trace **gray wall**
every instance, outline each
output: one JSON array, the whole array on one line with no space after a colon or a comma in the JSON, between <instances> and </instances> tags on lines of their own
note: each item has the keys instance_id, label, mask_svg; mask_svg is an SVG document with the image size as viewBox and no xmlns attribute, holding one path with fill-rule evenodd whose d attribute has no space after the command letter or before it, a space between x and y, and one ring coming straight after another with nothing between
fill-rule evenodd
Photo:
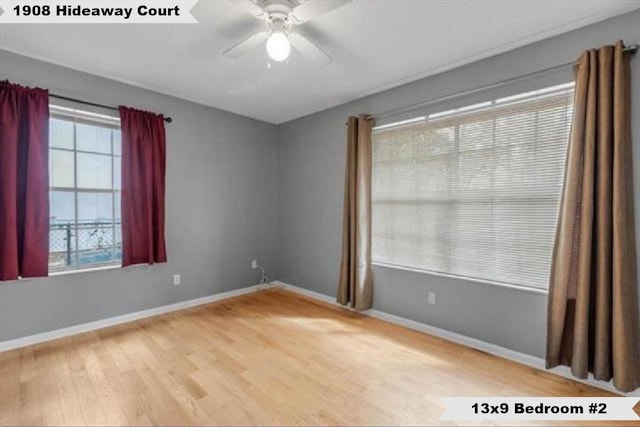
<instances>
[{"instance_id":1,"label":"gray wall","mask_svg":"<svg viewBox=\"0 0 640 427\"><path fill-rule=\"evenodd\" d=\"M628 43L640 43L640 10L447 72L284 124L280 128L279 210L280 232L279 279L318 292L335 296L339 270L343 187L345 156L345 118L355 114L374 114L474 88L572 61L584 50L623 39ZM539 357L545 355L546 295L500 287L494 285L376 266L374 270L375 308L390 313L426 323ZM633 131L636 141L640 140L640 122L637 118L640 107L640 61L637 55L632 61L633 85ZM636 204L636 221L640 226L640 151L635 143L634 149ZM437 305L427 305L427 291L437 292Z\"/></svg>"},{"instance_id":2,"label":"gray wall","mask_svg":"<svg viewBox=\"0 0 640 427\"><path fill-rule=\"evenodd\" d=\"M276 126L155 93L69 69L6 52L0 50L0 78L27 85L49 88L51 92L110 105L127 105L170 115L175 121L166 126L167 140L166 236L169 262L165 264L0 283L0 340L6 340L230 290L257 283L259 276L250 267L251 259L258 258L273 278L277 262L277 152L278 130ZM182 273L182 285L172 286L173 273Z\"/></svg>"}]
</instances>

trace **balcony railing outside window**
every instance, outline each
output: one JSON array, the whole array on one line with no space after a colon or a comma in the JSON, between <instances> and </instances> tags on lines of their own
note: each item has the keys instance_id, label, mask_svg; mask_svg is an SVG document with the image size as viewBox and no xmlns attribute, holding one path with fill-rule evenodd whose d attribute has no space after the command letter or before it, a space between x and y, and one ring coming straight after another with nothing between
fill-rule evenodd
<instances>
[{"instance_id":1,"label":"balcony railing outside window","mask_svg":"<svg viewBox=\"0 0 640 427\"><path fill-rule=\"evenodd\" d=\"M57 271L78 268L84 268L117 262L121 261L122 253L122 245L120 233L120 222L103 222L99 221L79 223L76 225L73 220L58 220L50 225L50 250L49 265L51 271Z\"/></svg>"}]
</instances>

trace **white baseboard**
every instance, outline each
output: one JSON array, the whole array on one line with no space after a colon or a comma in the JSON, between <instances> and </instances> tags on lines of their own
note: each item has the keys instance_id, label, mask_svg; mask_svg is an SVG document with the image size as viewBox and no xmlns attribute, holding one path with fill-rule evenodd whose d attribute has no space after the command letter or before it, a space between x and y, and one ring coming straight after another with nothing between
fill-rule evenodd
<instances>
[{"instance_id":1,"label":"white baseboard","mask_svg":"<svg viewBox=\"0 0 640 427\"><path fill-rule=\"evenodd\" d=\"M261 289L261 285L255 285L230 291L190 300L184 301L113 317L72 326L37 334L4 341L0 341L0 352L7 351L61 338L101 329L112 326L158 315L185 309L229 298L254 292Z\"/></svg>"},{"instance_id":2,"label":"white baseboard","mask_svg":"<svg viewBox=\"0 0 640 427\"><path fill-rule=\"evenodd\" d=\"M591 377L585 380L579 379L572 376L569 368L563 366L546 371L544 359L540 358L492 344L460 334L449 331L426 324L372 309L361 313L366 315L396 324L501 357L547 372L555 374L571 380L583 383L615 393L633 397L640 397L640 390L628 393L622 393L615 389L611 383L596 380ZM5 341L0 341L0 352L3 352L53 340L96 330L162 314L181 310L258 291L265 285L254 285L243 288L199 298L140 311L33 335ZM273 281L272 286L281 287L306 296L346 309L337 303L334 297L323 294L279 281Z\"/></svg>"},{"instance_id":3,"label":"white baseboard","mask_svg":"<svg viewBox=\"0 0 640 427\"><path fill-rule=\"evenodd\" d=\"M342 308L347 308L337 303L336 298L324 294L309 290L304 288L279 281L271 281L272 285L275 287L279 287L290 290L294 292L314 298Z\"/></svg>"},{"instance_id":4,"label":"white baseboard","mask_svg":"<svg viewBox=\"0 0 640 427\"><path fill-rule=\"evenodd\" d=\"M431 335L494 355L546 372L555 374L568 379L602 389L614 393L631 397L640 397L640 389L629 393L623 393L616 389L611 382L607 382L596 380L591 376L585 380L573 377L568 367L562 366L547 370L544 359L496 345L460 334L426 324L377 310L373 309L362 312L362 314L383 320ZM335 298L330 296L279 281L273 281L273 285L304 295L317 299L342 308L348 309L337 303Z\"/></svg>"}]
</instances>

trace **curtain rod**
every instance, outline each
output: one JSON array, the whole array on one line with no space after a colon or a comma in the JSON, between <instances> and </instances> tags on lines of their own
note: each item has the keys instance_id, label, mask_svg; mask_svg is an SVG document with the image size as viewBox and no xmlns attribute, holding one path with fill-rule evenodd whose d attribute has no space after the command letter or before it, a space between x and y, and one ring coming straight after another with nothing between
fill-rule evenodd
<instances>
[{"instance_id":1,"label":"curtain rod","mask_svg":"<svg viewBox=\"0 0 640 427\"><path fill-rule=\"evenodd\" d=\"M386 111L372 115L376 119L389 117L407 112L441 102L476 93L482 91L502 86L506 84L540 74L576 64L577 60L539 70L522 75L510 78L497 82L481 86L458 93L443 96L419 103ZM631 55L635 55L639 49L639 45L633 44L624 48L623 51L627 52Z\"/></svg>"},{"instance_id":2,"label":"curtain rod","mask_svg":"<svg viewBox=\"0 0 640 427\"><path fill-rule=\"evenodd\" d=\"M110 106L91 102L81 100L69 97L62 96L54 94L50 94L49 96L58 99L65 100L82 104L97 107L111 110L115 111L119 111L119 109L115 107ZM165 122L172 123L172 117L164 117Z\"/></svg>"}]
</instances>

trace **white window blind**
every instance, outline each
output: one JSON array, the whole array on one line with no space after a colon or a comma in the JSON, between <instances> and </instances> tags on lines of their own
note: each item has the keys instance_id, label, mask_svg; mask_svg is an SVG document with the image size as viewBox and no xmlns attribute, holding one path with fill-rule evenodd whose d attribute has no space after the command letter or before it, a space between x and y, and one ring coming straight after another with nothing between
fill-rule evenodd
<instances>
[{"instance_id":1,"label":"white window blind","mask_svg":"<svg viewBox=\"0 0 640 427\"><path fill-rule=\"evenodd\" d=\"M373 147L372 240L374 262L414 268L472 278L538 288L547 288L554 237L563 180L564 166L572 113L573 83L570 83L430 115L422 120L396 125L381 126L374 131Z\"/></svg>"}]
</instances>

